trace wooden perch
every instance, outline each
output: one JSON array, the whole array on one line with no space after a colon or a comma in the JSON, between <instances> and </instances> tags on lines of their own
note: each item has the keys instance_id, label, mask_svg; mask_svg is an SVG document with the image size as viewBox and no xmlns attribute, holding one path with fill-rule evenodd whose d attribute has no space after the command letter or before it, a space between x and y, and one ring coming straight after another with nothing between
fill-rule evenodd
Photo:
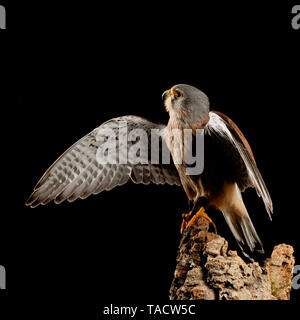
<instances>
[{"instance_id":1,"label":"wooden perch","mask_svg":"<svg viewBox=\"0 0 300 320\"><path fill-rule=\"evenodd\" d=\"M271 257L265 261L265 267L263 268L256 262L246 264L242 258L238 256L236 251L228 250L228 244L226 240L218 235L208 231L209 225L207 220L199 216L189 230L183 234L179 247L177 259L177 264L172 284L170 290L170 300L219 300L223 299L228 300L289 300L292 282L292 272L295 260L293 254L294 250L290 245L282 244L274 247Z\"/></svg>"}]
</instances>

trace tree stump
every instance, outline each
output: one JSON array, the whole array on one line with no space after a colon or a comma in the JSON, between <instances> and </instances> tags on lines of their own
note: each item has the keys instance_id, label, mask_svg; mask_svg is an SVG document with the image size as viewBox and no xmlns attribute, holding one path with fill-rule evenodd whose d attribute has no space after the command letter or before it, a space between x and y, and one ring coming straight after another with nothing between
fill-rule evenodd
<instances>
[{"instance_id":1,"label":"tree stump","mask_svg":"<svg viewBox=\"0 0 300 320\"><path fill-rule=\"evenodd\" d=\"M292 273L295 260L293 254L294 250L290 245L282 244L274 247L271 257L265 260L264 268L261 267L258 262L247 263L234 251L228 250L228 242L220 236L214 233L208 232L209 224L207 220L199 216L194 223L183 235L178 250L177 263L172 284L170 290L170 300L289 300L292 283L293 272Z\"/></svg>"}]
</instances>

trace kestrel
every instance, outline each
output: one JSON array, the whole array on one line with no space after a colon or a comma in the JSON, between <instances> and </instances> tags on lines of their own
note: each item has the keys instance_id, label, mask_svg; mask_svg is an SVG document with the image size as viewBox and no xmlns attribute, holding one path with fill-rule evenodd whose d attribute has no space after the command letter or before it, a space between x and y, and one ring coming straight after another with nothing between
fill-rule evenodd
<instances>
[{"instance_id":1,"label":"kestrel","mask_svg":"<svg viewBox=\"0 0 300 320\"><path fill-rule=\"evenodd\" d=\"M105 190L110 190L131 180L135 183L149 184L150 183L182 186L193 209L185 218L195 217L200 214L210 220L204 210L211 206L221 211L229 227L242 250L247 247L252 251L263 252L263 245L255 230L243 201L241 193L250 187L254 187L258 195L262 198L270 218L273 211L272 201L263 179L258 169L251 149L243 134L232 120L220 112L210 111L209 99L201 90L189 85L179 84L164 92L163 97L165 107L169 114L169 121L167 125L158 124L137 116L125 116L112 119L104 123L77 142L58 158L46 172L37 184L26 203L29 207L36 207L40 204L44 205L52 201L58 204L67 199L70 203L78 198L84 199L93 194L98 194ZM126 140L123 136L133 129L143 129L147 134L149 140L144 143L144 148L148 150L154 135L160 130L162 141L157 152L161 153L164 146L170 151L171 157L169 164L142 161L138 163L129 160L124 163L120 161L122 150L131 148L142 141ZM175 129L181 131L188 129L192 131L191 139L187 142L189 148L194 148L196 143L196 131L201 129L204 134L204 169L202 173L197 175L187 175L186 170L189 166L184 160L180 163L173 161L178 151L171 133ZM107 132L114 133L117 138L116 147L117 151L116 163L98 163L96 154L111 142ZM127 132L120 130L125 122ZM184 219L181 230L184 231L186 224ZM149 160L151 153L149 149L148 154Z\"/></svg>"}]
</instances>

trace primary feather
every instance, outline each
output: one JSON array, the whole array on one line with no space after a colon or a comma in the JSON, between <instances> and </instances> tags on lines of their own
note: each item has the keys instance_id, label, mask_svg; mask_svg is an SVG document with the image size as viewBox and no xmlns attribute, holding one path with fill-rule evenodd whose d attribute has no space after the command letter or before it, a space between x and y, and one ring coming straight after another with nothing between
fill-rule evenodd
<instances>
[{"instance_id":1,"label":"primary feather","mask_svg":"<svg viewBox=\"0 0 300 320\"><path fill-rule=\"evenodd\" d=\"M149 138L148 145L144 147L150 148L151 138L151 134L156 134L150 129L164 129L164 125L154 123L140 117L132 116L125 116L112 119L103 124L78 141L60 156L45 173L36 186L32 194L27 201L26 205L33 207L53 201L58 204L66 200L72 202L79 198L83 199L92 194L98 194L105 190L110 190L126 183L131 179L135 183L149 184L151 182L159 184L181 185L180 180L176 169L173 163L169 165L165 164L151 164L151 159L146 159L148 163L146 164L139 163L135 164L129 162L125 164L104 164L98 163L96 156L97 150L102 147L107 140L105 133L105 129L113 130L119 142L117 145L116 155L123 146L122 143L123 139L119 135L124 134L119 131L120 125L126 121L129 133L132 129L143 128L147 133ZM134 145L137 141L128 141L128 149Z\"/></svg>"}]
</instances>

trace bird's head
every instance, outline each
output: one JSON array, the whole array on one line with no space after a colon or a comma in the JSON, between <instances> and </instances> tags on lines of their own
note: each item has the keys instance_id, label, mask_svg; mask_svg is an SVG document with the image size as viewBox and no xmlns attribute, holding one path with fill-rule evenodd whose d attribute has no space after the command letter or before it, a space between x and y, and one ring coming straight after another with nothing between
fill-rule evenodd
<instances>
[{"instance_id":1,"label":"bird's head","mask_svg":"<svg viewBox=\"0 0 300 320\"><path fill-rule=\"evenodd\" d=\"M164 92L162 96L166 109L169 113L171 119L177 119L177 123L180 120L186 123L197 125L198 129L204 127L209 120L209 99L203 92L196 88L192 86L184 84L179 84L174 86L170 89Z\"/></svg>"}]
</instances>

